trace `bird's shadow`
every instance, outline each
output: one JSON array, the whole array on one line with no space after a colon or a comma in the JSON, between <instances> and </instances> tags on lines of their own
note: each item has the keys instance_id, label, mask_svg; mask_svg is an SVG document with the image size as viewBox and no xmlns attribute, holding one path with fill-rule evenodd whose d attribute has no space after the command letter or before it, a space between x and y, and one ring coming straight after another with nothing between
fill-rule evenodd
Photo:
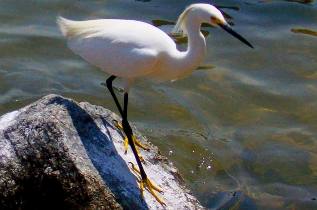
<instances>
[{"instance_id":1,"label":"bird's shadow","mask_svg":"<svg viewBox=\"0 0 317 210\"><path fill-rule=\"evenodd\" d=\"M87 112L74 102L68 100L60 97L53 99L52 103L62 106L67 110L71 118L73 124L84 147L89 158L107 186L114 195L117 202L121 204L124 209L150 209L141 195L136 178L131 172L125 161L123 159L118 153L114 144L111 133L109 129L114 127L104 118L100 117L102 126L104 126L105 133L99 128L95 121Z\"/></svg>"}]
</instances>

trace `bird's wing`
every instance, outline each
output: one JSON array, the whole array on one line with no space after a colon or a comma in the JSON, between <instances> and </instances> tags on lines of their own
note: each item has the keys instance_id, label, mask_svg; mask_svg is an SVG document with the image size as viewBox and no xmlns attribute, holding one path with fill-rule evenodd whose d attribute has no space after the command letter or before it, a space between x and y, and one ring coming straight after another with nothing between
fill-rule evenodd
<instances>
[{"instance_id":1,"label":"bird's wing","mask_svg":"<svg viewBox=\"0 0 317 210\"><path fill-rule=\"evenodd\" d=\"M159 53L169 48L176 48L175 43L162 31L148 24L136 21L107 19L86 21L72 21L61 19L59 23L62 32L69 40L69 47L77 54L84 58L85 60L111 74L123 77L136 77L143 76L153 71L158 67Z\"/></svg>"},{"instance_id":2,"label":"bird's wing","mask_svg":"<svg viewBox=\"0 0 317 210\"><path fill-rule=\"evenodd\" d=\"M96 66L108 73L114 75L121 77L126 77L133 78L143 76L151 72L157 61L158 57L158 53L154 49L140 48L135 46L128 43L106 39L101 37L95 37L91 38L70 40L68 44L69 44L70 49L91 64Z\"/></svg>"}]
</instances>

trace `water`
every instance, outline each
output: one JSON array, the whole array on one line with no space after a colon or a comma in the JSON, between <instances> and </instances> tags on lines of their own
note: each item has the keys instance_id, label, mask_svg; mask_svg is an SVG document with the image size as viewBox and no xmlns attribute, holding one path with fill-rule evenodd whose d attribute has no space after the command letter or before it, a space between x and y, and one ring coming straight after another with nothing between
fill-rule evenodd
<instances>
[{"instance_id":1,"label":"water","mask_svg":"<svg viewBox=\"0 0 317 210\"><path fill-rule=\"evenodd\" d=\"M145 81L138 82L130 93L130 120L134 122L143 133L167 155L180 170L193 192L205 206L210 208L255 209L317 209L317 77L317 37L312 35L292 32L292 28L317 30L317 3L313 1L294 1L270 0L256 1L225 0L214 2L219 5L236 6L241 10L223 9L234 18L235 29L242 34L255 46L255 50L250 49L220 29L208 29L212 35L208 37L208 55L205 61L205 65L214 67L195 71L192 76L180 81L155 85ZM74 19L111 18L139 19L150 23L152 19L175 20L185 6L196 1L162 0L154 0L146 2L130 0L84 1L66 0L34 0L30 1L12 0L2 0L0 4L0 114L2 114L27 104L49 93L56 93L82 101L86 101L116 110L110 95L101 84L107 76L71 53L56 27L55 18L58 14ZM170 30L169 26L163 26L164 30Z\"/></svg>"}]
</instances>

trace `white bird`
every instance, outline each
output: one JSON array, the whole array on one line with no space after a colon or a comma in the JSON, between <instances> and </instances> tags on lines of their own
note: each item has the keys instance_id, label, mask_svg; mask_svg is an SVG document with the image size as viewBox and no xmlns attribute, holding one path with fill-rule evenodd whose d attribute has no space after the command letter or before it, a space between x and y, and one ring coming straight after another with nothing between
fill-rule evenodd
<instances>
[{"instance_id":1,"label":"white bird","mask_svg":"<svg viewBox=\"0 0 317 210\"><path fill-rule=\"evenodd\" d=\"M179 51L176 47L175 42L163 31L158 28L147 23L134 20L112 19L104 19L81 21L72 21L58 16L57 22L63 35L68 38L68 46L74 53L80 56L89 63L99 68L103 71L111 75L107 80L107 86L115 102L122 117L122 127L126 135L139 167L142 179L141 184L141 191L145 185L161 204L165 204L160 198L156 196L153 190L161 191L159 188L155 187L147 177L139 157L135 144L138 144L133 134L127 118L128 94L130 87L136 79L145 78L161 81L174 80L185 77L195 70L205 57L206 51L206 44L205 39L200 30L202 23L208 23L214 26L219 26L249 46L253 48L251 44L238 34L232 30L220 11L214 6L207 4L192 4L180 15L174 29L173 33L183 33L188 36L188 47L186 51ZM112 82L117 77L121 78L124 83L124 107L122 108L112 88Z\"/></svg>"}]
</instances>

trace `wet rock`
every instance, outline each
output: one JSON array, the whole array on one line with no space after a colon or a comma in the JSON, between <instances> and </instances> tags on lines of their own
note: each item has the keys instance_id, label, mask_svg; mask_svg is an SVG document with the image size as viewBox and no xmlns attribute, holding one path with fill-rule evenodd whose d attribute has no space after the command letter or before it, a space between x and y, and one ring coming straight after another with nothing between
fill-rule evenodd
<instances>
[{"instance_id":1,"label":"wet rock","mask_svg":"<svg viewBox=\"0 0 317 210\"><path fill-rule=\"evenodd\" d=\"M202 209L198 201L186 190L176 169L163 157L159 153L158 149L147 141L139 132L135 132L140 141L149 146L151 151L141 151L145 162L145 169L150 179L158 184L165 191L160 195L166 203L167 207L161 206L146 190L142 198L138 187L137 174L131 173L129 161L135 163L132 153L129 149L128 154L124 154L122 134L114 125L113 120L120 120L117 115L99 106L95 106L85 102L80 103L55 95L49 95L22 109L3 115L0 120L0 209L161 209L165 208L172 209Z\"/></svg>"}]
</instances>

